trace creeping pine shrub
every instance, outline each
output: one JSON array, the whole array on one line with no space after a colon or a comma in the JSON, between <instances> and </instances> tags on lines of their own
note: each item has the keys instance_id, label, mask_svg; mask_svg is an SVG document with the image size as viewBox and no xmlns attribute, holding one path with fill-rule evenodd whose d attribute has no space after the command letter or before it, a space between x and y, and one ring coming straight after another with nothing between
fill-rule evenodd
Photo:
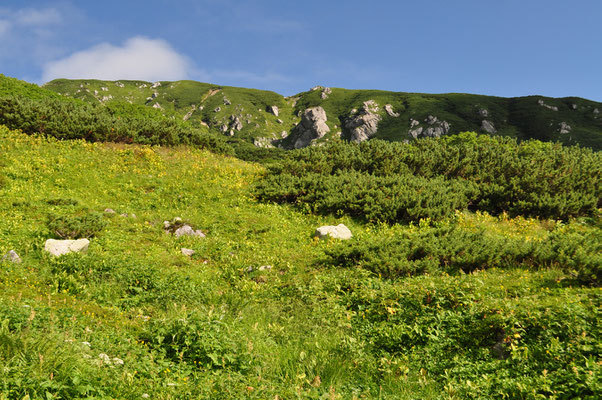
<instances>
[{"instance_id":1,"label":"creeping pine shrub","mask_svg":"<svg viewBox=\"0 0 602 400\"><path fill-rule=\"evenodd\" d=\"M568 272L581 283L595 285L600 282L602 267L602 239L600 230L583 231L569 230L554 232L541 241L528 241L522 238L515 238L487 233L484 229L473 233L454 226L424 229L414 232L404 232L392 237L371 236L360 241L355 239L338 244L334 247L326 250L328 264L346 268L357 267L370 271L386 278L397 278L439 271L450 272L470 272L478 269L520 267L532 268L553 267L560 268Z\"/></svg>"},{"instance_id":2,"label":"creeping pine shrub","mask_svg":"<svg viewBox=\"0 0 602 400\"><path fill-rule=\"evenodd\" d=\"M295 204L306 210L323 213L337 212L355 216L360 215L372 221L402 222L413 221L426 217L439 217L449 214L451 210L469 209L486 211L495 214L505 212L513 216L520 215L559 219L596 214L602 203L602 153L579 147L565 147L559 144L530 141L519 143L514 139L503 137L493 137L468 133L436 139L422 139L406 144L372 140L359 144L339 142L290 152L282 161L270 166L266 175L256 188L256 195L261 200Z\"/></svg>"},{"instance_id":3,"label":"creeping pine shrub","mask_svg":"<svg viewBox=\"0 0 602 400\"><path fill-rule=\"evenodd\" d=\"M90 238L96 236L106 225L102 214L93 212L89 212L82 215L50 216L47 219L47 227L51 234L60 239L69 239Z\"/></svg>"}]
</instances>

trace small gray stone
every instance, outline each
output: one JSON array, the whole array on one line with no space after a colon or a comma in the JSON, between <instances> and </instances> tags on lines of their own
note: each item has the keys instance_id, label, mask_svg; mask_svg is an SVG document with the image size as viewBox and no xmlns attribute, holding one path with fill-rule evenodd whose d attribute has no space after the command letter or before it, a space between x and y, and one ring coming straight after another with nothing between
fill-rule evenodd
<instances>
[{"instance_id":1,"label":"small gray stone","mask_svg":"<svg viewBox=\"0 0 602 400\"><path fill-rule=\"evenodd\" d=\"M4 262L9 262L17 264L22 262L20 261L22 261L18 254L13 250L10 250L9 252L2 257L1 261Z\"/></svg>"},{"instance_id":2,"label":"small gray stone","mask_svg":"<svg viewBox=\"0 0 602 400\"><path fill-rule=\"evenodd\" d=\"M186 256L190 256L189 257L195 254L195 251L191 249L185 248L181 248L181 253Z\"/></svg>"},{"instance_id":3,"label":"small gray stone","mask_svg":"<svg viewBox=\"0 0 602 400\"><path fill-rule=\"evenodd\" d=\"M117 213L112 209L110 208L106 208L104 211L105 213L109 214L113 214Z\"/></svg>"},{"instance_id":4,"label":"small gray stone","mask_svg":"<svg viewBox=\"0 0 602 400\"><path fill-rule=\"evenodd\" d=\"M273 267L270 265L263 265L265 266L261 266L257 269L260 271L271 270Z\"/></svg>"}]
</instances>

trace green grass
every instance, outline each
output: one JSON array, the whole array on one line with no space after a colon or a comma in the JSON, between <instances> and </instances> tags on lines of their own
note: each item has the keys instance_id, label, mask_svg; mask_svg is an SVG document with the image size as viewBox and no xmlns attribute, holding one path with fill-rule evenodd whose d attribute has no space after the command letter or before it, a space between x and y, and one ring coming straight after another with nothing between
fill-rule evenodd
<instances>
[{"instance_id":1,"label":"green grass","mask_svg":"<svg viewBox=\"0 0 602 400\"><path fill-rule=\"evenodd\" d=\"M162 399L193 398L220 399L337 399L594 398L600 394L600 288L578 285L569 271L552 268L495 268L451 275L442 272L396 280L384 279L360 267L343 268L327 261L329 252L341 245L333 240L319 241L311 237L317 225L345 223L354 233L353 243L432 229L428 220L412 225L367 224L348 218L304 214L291 207L259 202L252 196L252 185L266 172L262 166L196 149L62 141L0 128L0 256L13 249L24 259L21 264L0 263L0 398L140 398L143 394ZM567 223L481 214L461 213L439 224L454 224L467 231L486 229L493 235L510 236L517 240L541 240L564 228L596 232L600 227L581 220ZM102 225L93 219L94 234L87 254L53 258L43 252L44 240L53 236L51 222L63 216L86 226L87 217L110 207L118 213L102 215ZM207 234L205 239L177 238L163 232L163 221L179 217ZM99 354L123 360L123 365L103 364ZM190 259L180 253L182 246L197 251Z\"/></svg>"}]
</instances>

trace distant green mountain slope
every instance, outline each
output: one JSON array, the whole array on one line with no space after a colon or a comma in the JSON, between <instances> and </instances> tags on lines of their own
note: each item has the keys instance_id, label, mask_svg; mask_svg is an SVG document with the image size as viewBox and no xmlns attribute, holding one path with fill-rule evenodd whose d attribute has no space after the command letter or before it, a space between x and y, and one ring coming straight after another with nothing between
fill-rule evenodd
<instances>
[{"instance_id":1,"label":"distant green mountain slope","mask_svg":"<svg viewBox=\"0 0 602 400\"><path fill-rule=\"evenodd\" d=\"M340 137L356 141L374 137L397 142L418 137L438 136L468 131L474 131L523 139L535 138L546 141L558 141L568 144L578 144L602 150L602 103L575 97L555 98L536 96L510 98L465 94L426 94L317 87L291 97L285 97L270 91L230 87L190 81L164 82L76 80L59 79L47 83L44 87L58 93L92 102L110 104L119 100L173 112L195 125L206 125L226 135L252 142L263 147L274 145L287 148L302 147ZM307 110L319 106L324 112L318 108L304 116Z\"/></svg>"}]
</instances>

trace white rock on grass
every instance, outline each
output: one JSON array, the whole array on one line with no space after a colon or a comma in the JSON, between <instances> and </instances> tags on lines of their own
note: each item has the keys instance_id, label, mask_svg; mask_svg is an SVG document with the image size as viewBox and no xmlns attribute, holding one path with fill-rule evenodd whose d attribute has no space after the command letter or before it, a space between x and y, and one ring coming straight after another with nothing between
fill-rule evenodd
<instances>
[{"instance_id":1,"label":"white rock on grass","mask_svg":"<svg viewBox=\"0 0 602 400\"><path fill-rule=\"evenodd\" d=\"M48 239L45 243L44 249L48 252L54 256L60 256L68 253L75 252L87 252L89 244L89 239L67 240L62 240Z\"/></svg>"},{"instance_id":2,"label":"white rock on grass","mask_svg":"<svg viewBox=\"0 0 602 400\"><path fill-rule=\"evenodd\" d=\"M174 233L175 237L188 236L199 237L204 238L205 234L200 230L194 230L191 226L187 225L183 225L183 226L177 229Z\"/></svg>"},{"instance_id":3,"label":"white rock on grass","mask_svg":"<svg viewBox=\"0 0 602 400\"><path fill-rule=\"evenodd\" d=\"M1 261L4 262L9 262L17 264L22 262L20 261L22 261L18 254L13 250L10 250L9 252L2 257Z\"/></svg>"},{"instance_id":4,"label":"white rock on grass","mask_svg":"<svg viewBox=\"0 0 602 400\"><path fill-rule=\"evenodd\" d=\"M344 224L340 224L336 226L324 226L317 228L314 235L322 239L327 238L325 237L329 236L336 239L344 240L351 239L352 235L351 231Z\"/></svg>"},{"instance_id":5,"label":"white rock on grass","mask_svg":"<svg viewBox=\"0 0 602 400\"><path fill-rule=\"evenodd\" d=\"M185 248L181 248L181 253L186 256L190 256L189 257L195 254L195 251L191 249Z\"/></svg>"}]
</instances>

